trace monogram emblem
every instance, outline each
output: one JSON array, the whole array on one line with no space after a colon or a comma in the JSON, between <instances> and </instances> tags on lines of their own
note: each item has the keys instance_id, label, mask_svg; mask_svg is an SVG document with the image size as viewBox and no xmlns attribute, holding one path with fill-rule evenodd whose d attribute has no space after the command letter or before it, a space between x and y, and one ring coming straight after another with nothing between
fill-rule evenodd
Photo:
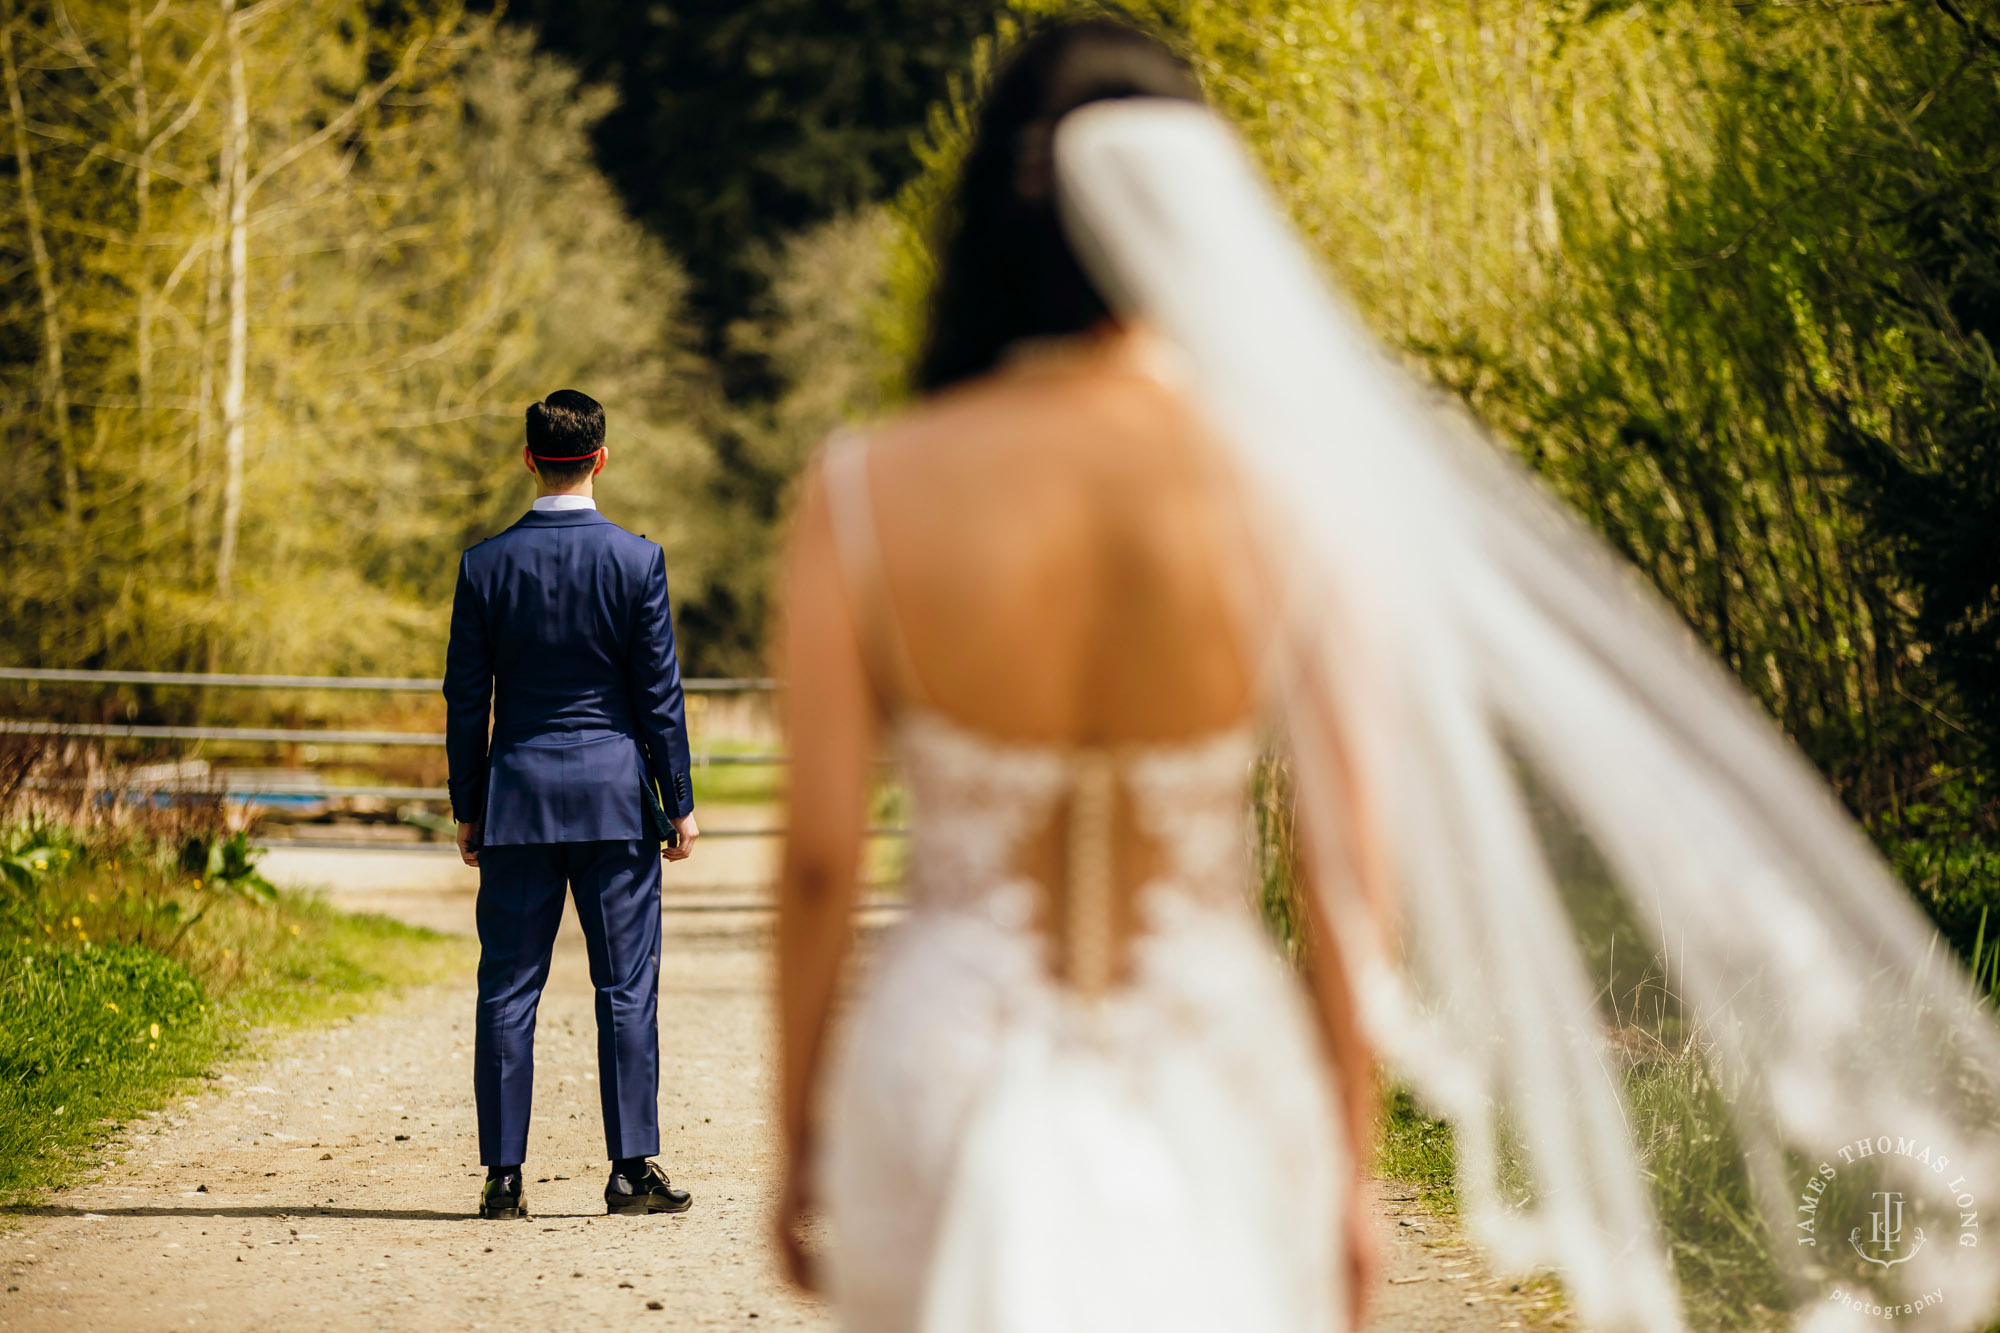
<instances>
[{"instance_id":1,"label":"monogram emblem","mask_svg":"<svg viewBox=\"0 0 2000 1333\"><path fill-rule=\"evenodd\" d=\"M1868 1263L1889 1267L1908 1262L1922 1249L1926 1238L1921 1227L1909 1228L1914 1240L1905 1247L1903 1218L1904 1196L1900 1191L1881 1191L1872 1195L1878 1206L1870 1214L1871 1223L1869 1239L1864 1247L1861 1228L1857 1226L1850 1233L1849 1241L1856 1254Z\"/></svg>"}]
</instances>

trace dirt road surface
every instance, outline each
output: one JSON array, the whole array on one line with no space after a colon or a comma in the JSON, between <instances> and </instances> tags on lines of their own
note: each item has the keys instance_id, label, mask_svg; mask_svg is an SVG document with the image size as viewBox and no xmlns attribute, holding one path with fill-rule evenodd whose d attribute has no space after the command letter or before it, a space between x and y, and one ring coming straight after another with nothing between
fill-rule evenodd
<instances>
[{"instance_id":1,"label":"dirt road surface","mask_svg":"<svg viewBox=\"0 0 2000 1333\"><path fill-rule=\"evenodd\" d=\"M293 1034L120 1136L101 1171L44 1206L0 1220L0 1328L26 1330L538 1329L833 1329L827 1310L783 1285L765 1240L778 1159L771 1117L772 1042L765 947L770 918L759 906L755 860L731 855L669 871L661 1004L663 1168L697 1200L686 1216L626 1218L603 1215L604 1158L596 1087L592 991L573 913L566 918L541 1013L526 1222L482 1222L472 1215L480 1180L471 1094L472 976L406 995L377 1013L323 1030ZM1523 1299L1484 1273L1450 1228L1386 1186L1380 1224L1387 1260L1373 1328L1421 1333L1481 1333L1536 1324ZM277 879L321 885L338 904L470 933L475 876L437 852L285 852L266 863Z\"/></svg>"}]
</instances>

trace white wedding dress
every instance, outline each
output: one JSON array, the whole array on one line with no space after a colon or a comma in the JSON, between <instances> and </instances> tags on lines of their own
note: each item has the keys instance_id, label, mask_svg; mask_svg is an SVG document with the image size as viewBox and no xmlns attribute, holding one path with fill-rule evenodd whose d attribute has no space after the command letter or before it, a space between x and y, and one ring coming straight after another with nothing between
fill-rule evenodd
<instances>
[{"instance_id":1,"label":"white wedding dress","mask_svg":"<svg viewBox=\"0 0 2000 1333\"><path fill-rule=\"evenodd\" d=\"M906 705L892 724L911 808L906 917L883 941L838 1040L825 1089L817 1187L831 1227L830 1288L846 1327L860 1333L1170 1333L1174 1330L1317 1333L1344 1325L1340 1256L1344 1167L1336 1100L1305 994L1263 929L1249 895L1247 788L1256 739L1248 726L1194 742L1096 752L1020 744L980 735L923 705ZM861 443L844 442L828 451L827 490L848 579L901 657L893 610L884 604ZM1138 927L1119 972L1111 945L1113 810L1119 802L1158 852L1161 871L1138 894ZM1017 849L1068 808L1068 889L1059 923L1062 976L1052 970L1040 886L1014 873Z\"/></svg>"}]
</instances>

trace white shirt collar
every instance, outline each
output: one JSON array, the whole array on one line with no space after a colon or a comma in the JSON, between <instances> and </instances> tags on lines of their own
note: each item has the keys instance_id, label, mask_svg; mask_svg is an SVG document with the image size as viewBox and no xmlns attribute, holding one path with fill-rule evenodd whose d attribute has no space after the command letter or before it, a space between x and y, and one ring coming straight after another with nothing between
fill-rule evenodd
<instances>
[{"instance_id":1,"label":"white shirt collar","mask_svg":"<svg viewBox=\"0 0 2000 1333\"><path fill-rule=\"evenodd\" d=\"M537 512L559 512L582 509L596 510L596 506L593 497L573 494L558 494L538 497L533 501L533 510Z\"/></svg>"}]
</instances>

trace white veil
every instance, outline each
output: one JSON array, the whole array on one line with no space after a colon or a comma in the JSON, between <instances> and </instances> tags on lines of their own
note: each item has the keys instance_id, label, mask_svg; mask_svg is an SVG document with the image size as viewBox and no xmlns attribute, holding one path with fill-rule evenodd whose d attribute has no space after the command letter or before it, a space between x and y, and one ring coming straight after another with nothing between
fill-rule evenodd
<instances>
[{"instance_id":1,"label":"white veil","mask_svg":"<svg viewBox=\"0 0 2000 1333\"><path fill-rule=\"evenodd\" d=\"M1294 737L1300 821L1317 830L1315 879L1361 999L1364 1021L1392 1064L1456 1129L1464 1212L1504 1266L1556 1268L1586 1324L1670 1333L1686 1326L1683 1300L1702 1279L1656 1218L1655 1197L1677 1160L1726 1158L1706 1208L1768 1256L1770 1303L1813 1330L1872 1327L1887 1314L1926 1330L1984 1328L2000 1293L2000 1236L1982 1238L1978 1215L2000 1192L2000 1034L1929 928L1817 775L1650 591L1521 471L1420 392L1328 289L1229 128L1191 103L1131 100L1096 103L1065 118L1056 137L1059 196L1073 244L1114 305L1149 322L1183 352L1192 387L1270 512L1271 554L1292 586L1288 697L1294 716L1331 715L1339 744ZM1393 914L1373 910L1339 860L1341 784L1351 774L1377 806L1397 889ZM1627 983L1634 941L1653 982ZM1661 1081L1678 1088L1682 1116L1662 1111ZM1649 1041L1628 1006L1651 995Z\"/></svg>"}]
</instances>

